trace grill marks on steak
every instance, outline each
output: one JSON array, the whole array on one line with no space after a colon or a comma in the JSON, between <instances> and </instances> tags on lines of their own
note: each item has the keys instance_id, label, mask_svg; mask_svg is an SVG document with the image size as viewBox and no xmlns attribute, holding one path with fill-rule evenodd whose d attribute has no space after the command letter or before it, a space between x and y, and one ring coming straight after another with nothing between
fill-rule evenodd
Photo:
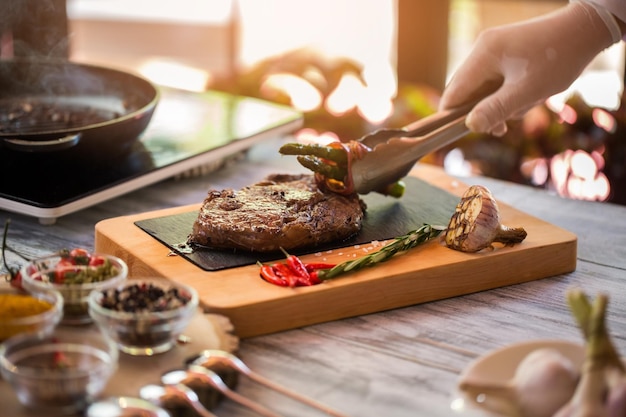
<instances>
[{"instance_id":1,"label":"grill marks on steak","mask_svg":"<svg viewBox=\"0 0 626 417\"><path fill-rule=\"evenodd\" d=\"M319 190L313 175L307 174L296 175L276 174L268 177L263 181L239 190L227 189L221 191L215 190L210 191L203 203L188 240L190 244L222 249L241 249L249 251L267 252L276 251L282 248L286 250L313 247L333 241L347 239L360 231L365 213L365 204L358 195L346 196Z\"/></svg>"}]
</instances>

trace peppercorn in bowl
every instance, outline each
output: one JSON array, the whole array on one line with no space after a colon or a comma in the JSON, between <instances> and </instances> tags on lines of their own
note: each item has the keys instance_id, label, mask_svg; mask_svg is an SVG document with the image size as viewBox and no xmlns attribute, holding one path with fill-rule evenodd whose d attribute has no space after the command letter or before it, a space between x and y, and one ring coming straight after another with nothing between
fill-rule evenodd
<instances>
[{"instance_id":1,"label":"peppercorn in bowl","mask_svg":"<svg viewBox=\"0 0 626 417\"><path fill-rule=\"evenodd\" d=\"M94 291L89 298L89 312L97 326L116 343L122 352L137 356L149 356L165 352L172 348L197 311L198 305L198 295L196 290L189 286L162 278L129 279L118 287Z\"/></svg>"},{"instance_id":2,"label":"peppercorn in bowl","mask_svg":"<svg viewBox=\"0 0 626 417\"><path fill-rule=\"evenodd\" d=\"M91 253L83 249L74 249L72 250L63 250L54 255L33 260L22 266L20 273L23 287L33 293L43 292L52 290L57 291L62 295L64 302L62 324L84 324L92 322L88 306L88 297L92 291L115 287L127 280L128 266L124 261L112 255Z\"/></svg>"},{"instance_id":3,"label":"peppercorn in bowl","mask_svg":"<svg viewBox=\"0 0 626 417\"><path fill-rule=\"evenodd\" d=\"M0 342L22 333L33 333L38 332L47 333L53 330L59 322L63 313L63 299L59 292L53 291L41 292L32 294L13 288L0 288Z\"/></svg>"},{"instance_id":4,"label":"peppercorn in bowl","mask_svg":"<svg viewBox=\"0 0 626 417\"><path fill-rule=\"evenodd\" d=\"M84 410L87 406L101 395L113 374L117 369L119 353L114 343L100 333L94 332L87 337L82 329L60 326L47 335L36 333L23 334L12 337L0 344L0 373L3 379L10 384L19 402L27 408L35 411L37 415L43 416L74 415Z\"/></svg>"}]
</instances>

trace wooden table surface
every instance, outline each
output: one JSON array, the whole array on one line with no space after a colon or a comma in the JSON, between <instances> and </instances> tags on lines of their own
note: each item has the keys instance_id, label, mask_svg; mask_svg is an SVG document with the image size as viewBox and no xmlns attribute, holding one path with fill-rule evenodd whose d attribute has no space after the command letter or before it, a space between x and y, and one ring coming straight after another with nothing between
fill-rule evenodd
<instances>
[{"instance_id":1,"label":"wooden table surface","mask_svg":"<svg viewBox=\"0 0 626 417\"><path fill-rule=\"evenodd\" d=\"M562 199L548 192L481 177L460 179L466 184L485 184L499 200L518 209L576 234L578 238L577 270L569 274L453 298L241 340L238 354L252 369L273 380L310 396L351 416L426 416L433 417L456 415L450 408L459 374L477 358L494 349L518 342L534 339L558 339L580 343L581 337L565 302L565 293L569 288L582 287L591 297L602 291L610 295L608 325L619 350L626 353L626 207L609 204ZM211 174L167 180L59 219L54 225L40 225L37 219L0 211L0 223L10 218L9 242L12 247L29 256L45 254L64 246L93 248L94 224L103 219L201 202L209 188L241 187L256 181L268 173L302 171L293 157L279 157L276 150L284 139L278 138L252 148L245 158ZM284 416L309 416L323 415L243 378L238 387L239 392L269 406ZM225 401L215 411L220 417L257 415L230 401Z\"/></svg>"}]
</instances>

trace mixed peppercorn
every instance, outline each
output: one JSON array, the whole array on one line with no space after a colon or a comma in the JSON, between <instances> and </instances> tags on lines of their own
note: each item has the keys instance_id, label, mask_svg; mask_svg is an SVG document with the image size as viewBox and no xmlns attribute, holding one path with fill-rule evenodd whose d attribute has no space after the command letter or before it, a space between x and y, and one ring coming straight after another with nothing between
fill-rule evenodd
<instances>
[{"instance_id":1,"label":"mixed peppercorn","mask_svg":"<svg viewBox=\"0 0 626 417\"><path fill-rule=\"evenodd\" d=\"M100 302L101 306L111 310L123 312L155 312L171 310L175 309L188 303L191 299L190 295L181 291L175 287L164 289L151 283L142 282L133 284L120 289L111 289L102 291L103 295Z\"/></svg>"},{"instance_id":2,"label":"mixed peppercorn","mask_svg":"<svg viewBox=\"0 0 626 417\"><path fill-rule=\"evenodd\" d=\"M103 319L96 319L97 322L105 322L117 342L125 351L151 349L170 343L176 335L176 330L182 318L192 313L188 308L193 299L193 295L185 290L175 286L147 281L128 282L125 286L119 288L102 290L98 303L103 309L108 310L113 318L105 313Z\"/></svg>"}]
</instances>

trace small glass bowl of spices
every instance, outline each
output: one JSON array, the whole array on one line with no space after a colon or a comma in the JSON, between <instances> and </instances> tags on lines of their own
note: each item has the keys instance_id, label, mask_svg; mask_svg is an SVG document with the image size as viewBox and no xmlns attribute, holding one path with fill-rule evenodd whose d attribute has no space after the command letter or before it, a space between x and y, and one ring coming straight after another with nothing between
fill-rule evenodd
<instances>
[{"instance_id":1,"label":"small glass bowl of spices","mask_svg":"<svg viewBox=\"0 0 626 417\"><path fill-rule=\"evenodd\" d=\"M90 332L87 336L84 330L66 326L58 326L51 334L44 335L40 333L22 334L11 338L0 344L0 374L5 381L10 384L20 403L40 416L76 415L85 410L87 406L101 395L117 368L119 353L114 343L98 332Z\"/></svg>"},{"instance_id":2,"label":"small glass bowl of spices","mask_svg":"<svg viewBox=\"0 0 626 417\"><path fill-rule=\"evenodd\" d=\"M2 288L0 291L0 342L22 333L40 332L47 333L53 330L59 322L62 316L63 299L59 292L51 291L36 293L28 293L12 288Z\"/></svg>"},{"instance_id":3,"label":"small glass bowl of spices","mask_svg":"<svg viewBox=\"0 0 626 417\"><path fill-rule=\"evenodd\" d=\"M121 259L111 255L91 253L84 249L62 250L59 254L52 256L36 259L22 266L20 273L22 278L22 284L25 289L33 293L54 290L59 292L62 296L64 301L62 323L70 325L92 323L88 307L88 298L91 291L116 287L126 280L128 273L127 264Z\"/></svg>"},{"instance_id":4,"label":"small glass bowl of spices","mask_svg":"<svg viewBox=\"0 0 626 417\"><path fill-rule=\"evenodd\" d=\"M197 310L198 304L198 295L196 290L189 286L162 278L138 278L129 280L117 288L94 291L89 298L90 314L102 332L112 338L122 352L136 356L149 356L169 351L176 343L177 339L182 333Z\"/></svg>"}]
</instances>

